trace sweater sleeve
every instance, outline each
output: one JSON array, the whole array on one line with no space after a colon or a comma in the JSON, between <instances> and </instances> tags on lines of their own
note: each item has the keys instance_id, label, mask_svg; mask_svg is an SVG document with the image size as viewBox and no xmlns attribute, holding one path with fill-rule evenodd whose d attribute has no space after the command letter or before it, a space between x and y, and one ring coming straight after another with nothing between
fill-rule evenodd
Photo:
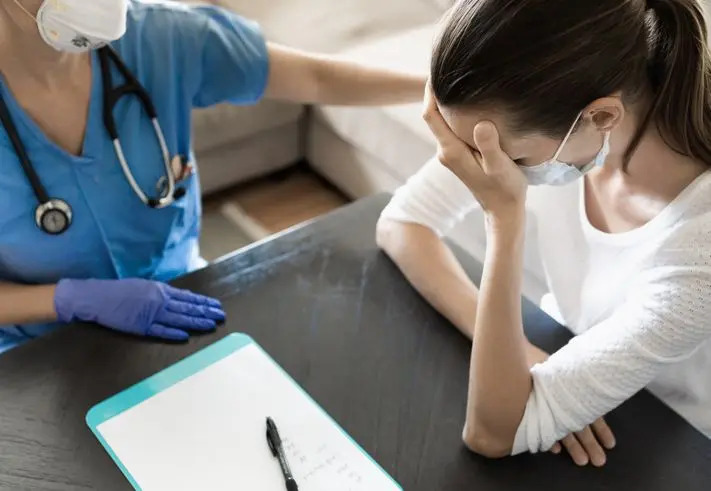
<instances>
[{"instance_id":1,"label":"sweater sleeve","mask_svg":"<svg viewBox=\"0 0 711 491\"><path fill-rule=\"evenodd\" d=\"M436 158L432 158L414 175L401 187L396 191L391 201L383 211L382 216L396 221L419 224L431 229L440 236L444 236L473 210L478 207L478 203L469 189L450 171L439 162Z\"/></svg>"},{"instance_id":2,"label":"sweater sleeve","mask_svg":"<svg viewBox=\"0 0 711 491\"><path fill-rule=\"evenodd\" d=\"M676 260L649 270L635 281L625 302L609 317L577 337L543 363L534 366L531 370L533 385L513 446L513 453L546 451L551 448L554 443L572 432L580 430L606 414L649 384L664 367L689 357L703 342L711 337L711 302L709 298L711 290L711 268L699 249L685 253L675 251Z\"/></svg>"}]
</instances>

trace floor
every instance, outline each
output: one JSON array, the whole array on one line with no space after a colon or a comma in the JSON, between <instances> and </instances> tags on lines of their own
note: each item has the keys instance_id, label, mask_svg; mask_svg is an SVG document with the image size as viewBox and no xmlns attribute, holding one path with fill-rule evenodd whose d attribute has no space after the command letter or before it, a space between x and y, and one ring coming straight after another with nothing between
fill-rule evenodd
<instances>
[{"instance_id":1,"label":"floor","mask_svg":"<svg viewBox=\"0 0 711 491\"><path fill-rule=\"evenodd\" d=\"M206 199L203 205L203 228L201 238L201 253L204 258L211 261L253 242L303 222L313 219L348 203L348 199L327 182L303 165L299 165L276 174L219 193Z\"/></svg>"}]
</instances>

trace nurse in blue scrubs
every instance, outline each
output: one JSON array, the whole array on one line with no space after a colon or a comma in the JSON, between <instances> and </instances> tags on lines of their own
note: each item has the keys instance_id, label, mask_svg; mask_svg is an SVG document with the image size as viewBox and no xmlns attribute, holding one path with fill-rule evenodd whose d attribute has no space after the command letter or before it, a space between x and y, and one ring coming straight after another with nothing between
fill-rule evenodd
<instances>
[{"instance_id":1,"label":"nurse in blue scrubs","mask_svg":"<svg viewBox=\"0 0 711 491\"><path fill-rule=\"evenodd\" d=\"M225 317L219 301L169 286L164 282L204 265L199 255L200 194L191 141L191 109L220 103L253 104L265 97L302 103L347 104L384 104L420 100L424 83L421 77L367 68L332 58L311 55L266 42L257 25L221 8L128 0L3 0L0 4L0 260L0 353L71 321L93 322L122 332L173 340L185 340L191 332L211 330Z\"/></svg>"}]
</instances>

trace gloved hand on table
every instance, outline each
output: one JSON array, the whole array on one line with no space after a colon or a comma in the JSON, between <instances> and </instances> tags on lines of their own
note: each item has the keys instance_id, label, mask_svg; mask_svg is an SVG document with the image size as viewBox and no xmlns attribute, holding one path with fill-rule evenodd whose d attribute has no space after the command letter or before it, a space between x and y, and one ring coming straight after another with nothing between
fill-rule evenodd
<instances>
[{"instance_id":1,"label":"gloved hand on table","mask_svg":"<svg viewBox=\"0 0 711 491\"><path fill-rule=\"evenodd\" d=\"M93 322L118 331L144 336L148 336L177 341L187 340L191 331L210 331L215 329L217 324L225 319L225 314L218 300L175 288L163 283L140 279L100 280L84 280L64 279L57 284L54 296L54 305L59 321L66 323L76 321Z\"/></svg>"}]
</instances>

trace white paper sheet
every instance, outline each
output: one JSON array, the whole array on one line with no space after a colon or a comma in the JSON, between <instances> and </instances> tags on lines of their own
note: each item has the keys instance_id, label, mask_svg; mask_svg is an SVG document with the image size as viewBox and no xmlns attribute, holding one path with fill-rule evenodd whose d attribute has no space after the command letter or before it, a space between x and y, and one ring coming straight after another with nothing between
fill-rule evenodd
<instances>
[{"instance_id":1,"label":"white paper sheet","mask_svg":"<svg viewBox=\"0 0 711 491\"><path fill-rule=\"evenodd\" d=\"M271 416L278 425L292 471L301 491L395 491L401 489L365 454L255 345L249 345L98 426L98 430L139 486L146 491L180 490L285 491L285 484L277 461L271 454L265 438L266 417Z\"/></svg>"}]
</instances>

